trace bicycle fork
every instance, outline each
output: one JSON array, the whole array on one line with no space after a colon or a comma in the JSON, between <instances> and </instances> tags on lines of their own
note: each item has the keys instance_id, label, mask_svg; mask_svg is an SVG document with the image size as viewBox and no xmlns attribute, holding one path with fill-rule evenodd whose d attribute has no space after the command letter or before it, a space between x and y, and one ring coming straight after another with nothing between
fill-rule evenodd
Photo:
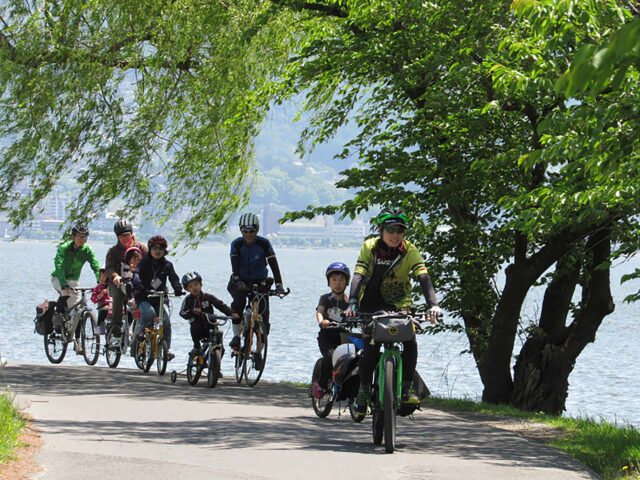
<instances>
[{"instance_id":1,"label":"bicycle fork","mask_svg":"<svg viewBox=\"0 0 640 480\"><path fill-rule=\"evenodd\" d=\"M383 408L384 404L385 370L385 365L388 359L392 359L395 368L396 376L395 395L396 399L400 399L402 394L402 382L403 364L402 357L399 350L396 348L385 348L378 362L377 369L378 367L378 381L379 387L377 392L379 405Z\"/></svg>"}]
</instances>

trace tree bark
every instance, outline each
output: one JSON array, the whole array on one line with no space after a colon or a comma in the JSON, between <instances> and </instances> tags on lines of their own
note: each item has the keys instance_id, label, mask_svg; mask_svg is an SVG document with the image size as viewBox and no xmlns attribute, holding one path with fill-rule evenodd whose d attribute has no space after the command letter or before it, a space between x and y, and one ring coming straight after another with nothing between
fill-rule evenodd
<instances>
[{"instance_id":1,"label":"tree bark","mask_svg":"<svg viewBox=\"0 0 640 480\"><path fill-rule=\"evenodd\" d=\"M588 260L583 269L585 279L582 288L582 298L580 306L570 326L565 328L566 313L570 307L570 301L577 279L575 271L568 271L554 280L545 293L545 304L540 321L540 328L530 335L520 353L514 369L515 379L511 402L514 406L529 411L540 411L559 416L565 409L569 383L569 376L573 369L577 358L587 344L594 341L596 332L605 316L613 312L614 306L610 288L610 270L608 262L611 251L611 232L609 228L604 228L589 236L587 243ZM542 328L543 320L549 331Z\"/></svg>"}]
</instances>

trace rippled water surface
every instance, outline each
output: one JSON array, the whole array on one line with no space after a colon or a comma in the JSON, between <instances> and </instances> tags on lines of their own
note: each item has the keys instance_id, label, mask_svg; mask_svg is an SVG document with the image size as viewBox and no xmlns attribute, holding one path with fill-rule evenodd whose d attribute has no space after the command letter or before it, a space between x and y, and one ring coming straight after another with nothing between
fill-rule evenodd
<instances>
[{"instance_id":1,"label":"rippled water surface","mask_svg":"<svg viewBox=\"0 0 640 480\"><path fill-rule=\"evenodd\" d=\"M637 305L622 304L622 299L639 286L632 284L619 285L619 277L640 267L640 259L615 267L612 276L616 311L605 319L598 333L596 342L588 346L579 358L571 377L567 409L569 415L586 415L624 421L640 426L640 370L637 359L640 342L640 317ZM341 261L354 266L358 251L354 249L281 249L277 252L285 283L293 292L283 300L272 298L272 330L264 379L307 381L314 362L318 355L314 311L319 296L328 291L323 272L330 261ZM36 305L46 298L55 299L55 293L50 284L56 245L52 242L20 242L0 244L0 263L4 269L0 292L0 354L11 361L47 363L41 336L33 334L33 319ZM440 395L479 398L482 388L471 356L459 353L469 347L463 335L419 336L420 352L418 369L433 392ZM171 258L179 275L195 268L204 278L204 290L231 303L225 287L231 272L227 246L203 245L195 251ZM172 350L177 354L169 368L182 369L191 346L188 324L177 315L180 300L174 301ZM538 310L538 292L534 292L526 304L524 317ZM95 281L87 265L80 280L82 286L94 286ZM92 245L99 259L104 259L109 245L98 243ZM68 351L64 364L84 364L83 359ZM225 355L222 372L232 376L232 362ZM131 359L127 358L121 363L121 367L135 368ZM230 332L225 332L225 341L230 340ZM98 364L106 364L102 356Z\"/></svg>"}]
</instances>

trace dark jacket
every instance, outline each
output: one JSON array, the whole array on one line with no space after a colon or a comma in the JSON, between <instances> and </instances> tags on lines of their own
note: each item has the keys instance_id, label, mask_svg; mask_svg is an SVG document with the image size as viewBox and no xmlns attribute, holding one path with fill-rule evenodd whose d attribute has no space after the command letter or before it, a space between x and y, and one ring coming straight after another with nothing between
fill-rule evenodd
<instances>
[{"instance_id":1,"label":"dark jacket","mask_svg":"<svg viewBox=\"0 0 640 480\"><path fill-rule=\"evenodd\" d=\"M190 294L186 296L179 313L180 316L188 320L194 319L197 323L206 323L206 319L204 314L214 314L214 307L226 315L231 316L233 312L229 306L213 295L201 292L200 296L196 297ZM198 315L193 313L193 308L200 308L203 313Z\"/></svg>"},{"instance_id":2,"label":"dark jacket","mask_svg":"<svg viewBox=\"0 0 640 480\"><path fill-rule=\"evenodd\" d=\"M173 288L175 295L180 296L183 292L179 279L174 269L173 264L164 257L158 260L153 259L150 255L146 255L140 262L134 280L134 291L135 299L138 304L144 301L149 301L152 305L157 306L158 300L154 299L147 300L148 294L154 291L163 291L167 294L167 278ZM165 296L165 303L168 303L168 298ZM157 282L153 281L157 278Z\"/></svg>"},{"instance_id":3,"label":"dark jacket","mask_svg":"<svg viewBox=\"0 0 640 480\"><path fill-rule=\"evenodd\" d=\"M120 274L121 266L125 259L125 251L128 249L118 242L118 243L110 248L107 253L105 263L105 273L110 282L112 281L112 277L114 273ZM148 251L147 246L139 242L135 242L132 246L139 248L144 256Z\"/></svg>"}]
</instances>

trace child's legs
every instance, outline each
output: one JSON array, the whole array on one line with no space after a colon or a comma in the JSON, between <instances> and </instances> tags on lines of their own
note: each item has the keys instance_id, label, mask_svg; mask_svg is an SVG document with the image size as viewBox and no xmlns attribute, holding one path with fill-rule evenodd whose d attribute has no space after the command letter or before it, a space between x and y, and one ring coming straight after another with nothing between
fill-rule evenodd
<instances>
[{"instance_id":1,"label":"child's legs","mask_svg":"<svg viewBox=\"0 0 640 480\"><path fill-rule=\"evenodd\" d=\"M335 338L331 338L327 336L319 335L317 340L320 351L323 357L320 376L318 382L323 388L326 386L331 374L332 368L332 356L335 349L339 344L339 339L336 343Z\"/></svg>"},{"instance_id":2,"label":"child's legs","mask_svg":"<svg viewBox=\"0 0 640 480\"><path fill-rule=\"evenodd\" d=\"M98 325L104 325L106 318L108 314L108 309L104 308L99 310L97 319Z\"/></svg>"},{"instance_id":3,"label":"child's legs","mask_svg":"<svg viewBox=\"0 0 640 480\"><path fill-rule=\"evenodd\" d=\"M190 326L190 332L193 343L194 348L199 348L201 339L206 338L208 333L206 326L202 323L197 321L193 321Z\"/></svg>"}]
</instances>

